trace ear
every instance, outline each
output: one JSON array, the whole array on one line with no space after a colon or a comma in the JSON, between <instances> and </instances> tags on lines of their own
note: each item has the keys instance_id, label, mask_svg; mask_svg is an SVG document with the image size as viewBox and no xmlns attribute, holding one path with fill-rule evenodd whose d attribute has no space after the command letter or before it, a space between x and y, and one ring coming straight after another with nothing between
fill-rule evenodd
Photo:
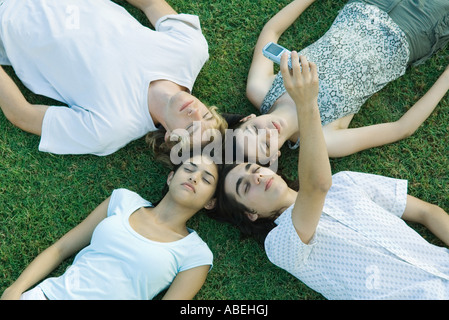
<instances>
[{"instance_id":1,"label":"ear","mask_svg":"<svg viewBox=\"0 0 449 320\"><path fill-rule=\"evenodd\" d=\"M215 208L217 199L215 198L212 199L203 207L207 210L211 210Z\"/></svg>"},{"instance_id":2,"label":"ear","mask_svg":"<svg viewBox=\"0 0 449 320\"><path fill-rule=\"evenodd\" d=\"M246 214L250 221L254 221L253 222L257 220L258 218L258 214L253 213L249 213L247 212Z\"/></svg>"},{"instance_id":3,"label":"ear","mask_svg":"<svg viewBox=\"0 0 449 320\"><path fill-rule=\"evenodd\" d=\"M243 122L242 123L247 121L252 118L256 117L256 116L255 114L251 114L241 119L239 122Z\"/></svg>"},{"instance_id":4,"label":"ear","mask_svg":"<svg viewBox=\"0 0 449 320\"><path fill-rule=\"evenodd\" d=\"M171 171L168 176L167 179L167 185L169 186L174 175L174 171Z\"/></svg>"},{"instance_id":5,"label":"ear","mask_svg":"<svg viewBox=\"0 0 449 320\"><path fill-rule=\"evenodd\" d=\"M165 142L169 141L169 140L171 133L169 130L166 130L165 137L164 135L164 140Z\"/></svg>"}]
</instances>

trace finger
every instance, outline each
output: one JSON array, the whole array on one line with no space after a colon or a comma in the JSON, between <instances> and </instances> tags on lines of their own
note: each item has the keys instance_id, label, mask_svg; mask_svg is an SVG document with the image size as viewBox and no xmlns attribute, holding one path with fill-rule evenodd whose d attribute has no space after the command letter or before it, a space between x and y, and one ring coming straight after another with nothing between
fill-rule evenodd
<instances>
[{"instance_id":1,"label":"finger","mask_svg":"<svg viewBox=\"0 0 449 320\"><path fill-rule=\"evenodd\" d=\"M299 60L299 56L297 52L296 51L292 51L291 54L291 58L292 70L300 72L301 68Z\"/></svg>"},{"instance_id":2,"label":"finger","mask_svg":"<svg viewBox=\"0 0 449 320\"><path fill-rule=\"evenodd\" d=\"M288 86L291 86L291 77L290 70L288 64L288 55L287 53L283 53L281 57L281 61L280 66L281 73L284 81L284 85L287 89Z\"/></svg>"},{"instance_id":3,"label":"finger","mask_svg":"<svg viewBox=\"0 0 449 320\"><path fill-rule=\"evenodd\" d=\"M309 62L310 71L312 78L312 79L314 82L318 82L319 77L318 79L317 65L313 62Z\"/></svg>"},{"instance_id":4,"label":"finger","mask_svg":"<svg viewBox=\"0 0 449 320\"><path fill-rule=\"evenodd\" d=\"M309 62L305 56L300 56L299 58L302 68L302 72L304 76L309 76L310 74L310 69Z\"/></svg>"}]
</instances>

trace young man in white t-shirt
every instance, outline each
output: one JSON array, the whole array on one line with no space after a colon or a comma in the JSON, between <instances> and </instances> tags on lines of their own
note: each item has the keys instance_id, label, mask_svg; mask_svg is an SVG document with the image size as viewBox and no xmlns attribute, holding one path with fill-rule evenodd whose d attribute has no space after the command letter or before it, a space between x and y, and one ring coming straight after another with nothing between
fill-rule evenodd
<instances>
[{"instance_id":1,"label":"young man in white t-shirt","mask_svg":"<svg viewBox=\"0 0 449 320\"><path fill-rule=\"evenodd\" d=\"M108 0L80 0L75 2L67 0L0 0L0 64L12 66L20 80L33 92L62 102L68 106L31 105L5 71L0 66L0 107L7 118L16 126L28 132L41 136L39 150L59 154L83 154L108 155L159 127L165 128L168 137L174 129L188 129L194 121L201 121L201 129L218 128L221 124L221 118L190 93L195 80L208 57L208 43L202 34L198 16L178 13L163 0L127 0L145 13L155 30L143 26L122 7Z\"/></svg>"}]
</instances>

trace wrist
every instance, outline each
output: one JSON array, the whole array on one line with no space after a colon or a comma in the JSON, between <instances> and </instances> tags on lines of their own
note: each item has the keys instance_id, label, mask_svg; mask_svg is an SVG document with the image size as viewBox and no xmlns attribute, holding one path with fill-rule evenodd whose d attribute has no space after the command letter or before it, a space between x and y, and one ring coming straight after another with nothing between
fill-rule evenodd
<instances>
[{"instance_id":1,"label":"wrist","mask_svg":"<svg viewBox=\"0 0 449 320\"><path fill-rule=\"evenodd\" d=\"M18 290L20 289L13 286L6 288L1 297L3 299L19 299L23 292L23 290Z\"/></svg>"}]
</instances>

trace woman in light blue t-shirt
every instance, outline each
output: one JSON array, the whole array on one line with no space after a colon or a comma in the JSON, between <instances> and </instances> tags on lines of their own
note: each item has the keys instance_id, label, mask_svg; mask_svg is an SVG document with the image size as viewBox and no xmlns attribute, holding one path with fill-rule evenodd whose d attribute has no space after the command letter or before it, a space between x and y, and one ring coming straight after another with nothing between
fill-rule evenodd
<instances>
[{"instance_id":1,"label":"woman in light blue t-shirt","mask_svg":"<svg viewBox=\"0 0 449 320\"><path fill-rule=\"evenodd\" d=\"M212 265L213 256L207 245L194 230L187 228L186 223L195 213L202 209L212 209L215 204L214 194L218 178L218 169L216 164L198 154L186 160L169 174L167 181L168 191L161 201L154 206L134 192L124 189L117 189L82 222L43 252L26 268L20 276L3 294L2 299L87 299L92 300L121 299L134 300L151 299L165 289L164 299L190 299L194 297L203 284ZM72 264L62 276L42 280L63 261L80 250ZM24 292L37 283L35 288Z\"/></svg>"}]
</instances>

